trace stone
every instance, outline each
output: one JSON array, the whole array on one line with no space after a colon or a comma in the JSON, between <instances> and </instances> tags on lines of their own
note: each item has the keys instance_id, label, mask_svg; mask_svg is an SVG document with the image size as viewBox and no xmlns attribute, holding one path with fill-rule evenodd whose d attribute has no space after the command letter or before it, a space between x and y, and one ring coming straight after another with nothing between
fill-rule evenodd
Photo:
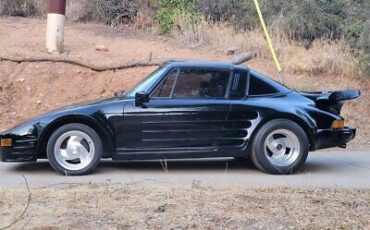
<instances>
[{"instance_id":1,"label":"stone","mask_svg":"<svg viewBox=\"0 0 370 230\"><path fill-rule=\"evenodd\" d=\"M110 50L105 46L103 45L96 45L95 48L96 51L106 52Z\"/></svg>"},{"instance_id":2,"label":"stone","mask_svg":"<svg viewBox=\"0 0 370 230\"><path fill-rule=\"evenodd\" d=\"M237 46L231 46L233 47L229 47L227 50L227 55L235 55L236 53L239 49Z\"/></svg>"}]
</instances>

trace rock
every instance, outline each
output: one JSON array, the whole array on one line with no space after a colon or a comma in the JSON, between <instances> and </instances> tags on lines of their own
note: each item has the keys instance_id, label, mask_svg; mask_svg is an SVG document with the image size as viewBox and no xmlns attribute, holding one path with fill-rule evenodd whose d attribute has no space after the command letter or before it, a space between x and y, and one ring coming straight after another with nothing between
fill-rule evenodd
<instances>
[{"instance_id":1,"label":"rock","mask_svg":"<svg viewBox=\"0 0 370 230\"><path fill-rule=\"evenodd\" d=\"M103 45L96 45L95 48L96 51L106 52L110 50L105 46Z\"/></svg>"},{"instance_id":2,"label":"rock","mask_svg":"<svg viewBox=\"0 0 370 230\"><path fill-rule=\"evenodd\" d=\"M17 82L24 82L26 80L24 78L20 78L15 81Z\"/></svg>"},{"instance_id":3,"label":"rock","mask_svg":"<svg viewBox=\"0 0 370 230\"><path fill-rule=\"evenodd\" d=\"M38 99L37 104L39 104L40 106L41 102L40 99L39 101Z\"/></svg>"},{"instance_id":4,"label":"rock","mask_svg":"<svg viewBox=\"0 0 370 230\"><path fill-rule=\"evenodd\" d=\"M229 47L227 50L227 55L235 55L236 53L239 49L237 46L231 46L233 47Z\"/></svg>"}]
</instances>

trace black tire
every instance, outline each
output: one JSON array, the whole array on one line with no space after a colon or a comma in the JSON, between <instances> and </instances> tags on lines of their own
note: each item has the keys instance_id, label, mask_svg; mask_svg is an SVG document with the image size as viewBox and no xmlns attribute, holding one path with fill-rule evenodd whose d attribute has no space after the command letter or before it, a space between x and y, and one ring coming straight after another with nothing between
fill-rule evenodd
<instances>
[{"instance_id":1,"label":"black tire","mask_svg":"<svg viewBox=\"0 0 370 230\"><path fill-rule=\"evenodd\" d=\"M309 144L307 136L303 129L296 123L292 121L285 119L276 119L270 121L263 125L254 137L251 147L251 159L254 165L259 169L265 172L272 174L290 174L302 167L306 160L308 155L309 148ZM271 133L277 130L281 130L282 129L288 130L293 133L297 137L300 147L298 152L297 150L297 158L288 165L283 166L274 164L269 160L267 155L268 151L269 151L265 145L265 141Z\"/></svg>"},{"instance_id":2,"label":"black tire","mask_svg":"<svg viewBox=\"0 0 370 230\"><path fill-rule=\"evenodd\" d=\"M47 146L47 156L51 165L57 172L67 176L73 176L84 175L89 174L95 170L99 163L101 159L102 151L102 144L101 140L99 136L95 131L95 130L90 127L89 126L77 123L73 123L62 126L52 133L52 134L48 141ZM59 137L66 133L71 131L77 131L82 132L90 137L92 141L95 148L94 154L90 163L85 167L81 169L77 170L71 170L64 167L59 163L56 158L56 154L54 151L54 147Z\"/></svg>"}]
</instances>

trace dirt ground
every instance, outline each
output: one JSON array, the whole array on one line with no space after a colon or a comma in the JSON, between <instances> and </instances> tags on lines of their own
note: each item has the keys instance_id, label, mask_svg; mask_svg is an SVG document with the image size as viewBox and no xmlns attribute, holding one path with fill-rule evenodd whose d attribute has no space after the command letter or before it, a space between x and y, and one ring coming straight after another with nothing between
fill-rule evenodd
<instances>
[{"instance_id":1,"label":"dirt ground","mask_svg":"<svg viewBox=\"0 0 370 230\"><path fill-rule=\"evenodd\" d=\"M370 229L370 190L314 189L295 189L291 188L253 189L238 187L223 188L205 187L195 181L191 187L179 187L143 186L139 184L129 185L120 185L107 183L103 185L96 184L60 186L31 189L30 205L25 215L10 229L178 229ZM0 190L0 228L4 227L14 221L26 207L28 196L27 190Z\"/></svg>"},{"instance_id":2,"label":"dirt ground","mask_svg":"<svg viewBox=\"0 0 370 230\"><path fill-rule=\"evenodd\" d=\"M134 68L125 70L98 72L72 65L57 63L16 63L5 61L0 62L0 131L3 131L21 122L59 107L98 98L110 97L116 91L129 89L155 68ZM231 57L199 47L195 49L190 45L178 44L176 40L159 36L152 33L138 32L130 27L124 26L116 28L95 24L67 24L65 38L65 51L64 55L102 64L106 63L147 59L152 52L153 58L173 58L217 60L221 61L231 59ZM370 145L370 81L363 78L353 79L340 78L332 79L316 76L309 78L297 75L285 74L285 82L288 86L303 90L332 90L358 88L362 90L362 97L358 100L348 103L343 110L348 124L358 127L358 136L348 147L352 149L368 149ZM47 55L44 46L45 20L37 19L9 18L0 18L0 54L4 56L18 56ZM273 78L279 79L278 75L271 60L260 59L256 58L248 62L248 66ZM109 52L101 52L95 51L95 45L103 45L109 48Z\"/></svg>"}]
</instances>

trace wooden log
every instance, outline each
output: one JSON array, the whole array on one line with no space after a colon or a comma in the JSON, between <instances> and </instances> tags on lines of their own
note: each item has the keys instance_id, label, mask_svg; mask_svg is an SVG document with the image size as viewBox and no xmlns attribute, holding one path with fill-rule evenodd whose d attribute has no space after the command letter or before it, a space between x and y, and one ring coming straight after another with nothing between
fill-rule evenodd
<instances>
[{"instance_id":1,"label":"wooden log","mask_svg":"<svg viewBox=\"0 0 370 230\"><path fill-rule=\"evenodd\" d=\"M145 60L136 60L127 62L123 62L113 63L103 65L99 65L82 60L74 58L62 56L41 56L19 57L10 57L0 56L0 60L20 63L25 62L46 62L65 63L79 66L83 67L88 68L95 71L103 71L125 69L137 67L142 67L159 66L169 61L192 61L190 60L181 60L171 59L173 60L165 59L154 59L150 58ZM237 56L232 60L228 62L235 65L239 65L244 63L255 57L255 53L251 52L246 52Z\"/></svg>"}]
</instances>

